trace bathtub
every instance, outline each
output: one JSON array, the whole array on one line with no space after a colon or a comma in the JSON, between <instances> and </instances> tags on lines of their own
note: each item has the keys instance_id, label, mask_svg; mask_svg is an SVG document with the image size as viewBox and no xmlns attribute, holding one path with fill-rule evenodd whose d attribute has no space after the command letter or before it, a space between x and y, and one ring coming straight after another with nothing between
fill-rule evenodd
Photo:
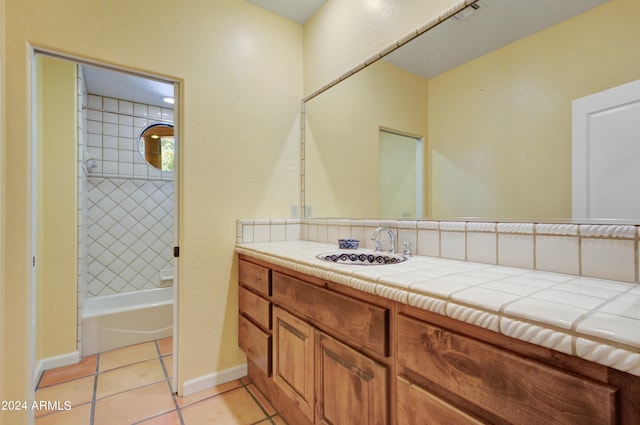
<instances>
[{"instance_id":1,"label":"bathtub","mask_svg":"<svg viewBox=\"0 0 640 425\"><path fill-rule=\"evenodd\" d=\"M111 295L88 298L82 311L82 352L84 356L126 346L171 336L173 329L173 287L168 287Z\"/></svg>"}]
</instances>

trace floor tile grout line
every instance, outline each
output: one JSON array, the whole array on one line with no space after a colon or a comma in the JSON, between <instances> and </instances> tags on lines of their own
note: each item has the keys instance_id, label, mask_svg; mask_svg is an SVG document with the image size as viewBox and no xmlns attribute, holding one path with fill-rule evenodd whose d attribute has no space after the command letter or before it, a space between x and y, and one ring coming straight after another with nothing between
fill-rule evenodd
<instances>
[{"instance_id":1,"label":"floor tile grout line","mask_svg":"<svg viewBox=\"0 0 640 425\"><path fill-rule=\"evenodd\" d=\"M90 421L90 425L94 425L95 407L97 393L98 379L100 362L100 358L101 354L97 352L96 357L96 368L94 376L94 381L92 399L91 404Z\"/></svg>"},{"instance_id":2,"label":"floor tile grout line","mask_svg":"<svg viewBox=\"0 0 640 425\"><path fill-rule=\"evenodd\" d=\"M251 397L261 410L265 416L265 418L270 420L271 414L270 416L266 409L253 393L248 387L248 385L245 385L244 387ZM260 390L254 385L254 389L255 387L258 392ZM260 392L263 397L265 395ZM264 418L260 420L264 422Z\"/></svg>"}]
</instances>

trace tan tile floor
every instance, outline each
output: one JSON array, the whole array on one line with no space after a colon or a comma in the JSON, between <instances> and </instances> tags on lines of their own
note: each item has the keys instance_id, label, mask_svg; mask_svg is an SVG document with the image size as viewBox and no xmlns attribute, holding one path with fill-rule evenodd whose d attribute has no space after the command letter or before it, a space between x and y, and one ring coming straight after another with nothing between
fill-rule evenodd
<instances>
[{"instance_id":1,"label":"tan tile floor","mask_svg":"<svg viewBox=\"0 0 640 425\"><path fill-rule=\"evenodd\" d=\"M209 424L232 425L285 425L284 421L259 391L245 378L226 383L182 398L172 394L169 381L172 375L172 339L168 338L123 348L86 357L78 364L45 371L40 380L36 394L36 401L60 402L61 410L36 412L36 425L119 425L143 424L148 425L200 425ZM67 401L72 407L68 410L63 410Z\"/></svg>"}]
</instances>

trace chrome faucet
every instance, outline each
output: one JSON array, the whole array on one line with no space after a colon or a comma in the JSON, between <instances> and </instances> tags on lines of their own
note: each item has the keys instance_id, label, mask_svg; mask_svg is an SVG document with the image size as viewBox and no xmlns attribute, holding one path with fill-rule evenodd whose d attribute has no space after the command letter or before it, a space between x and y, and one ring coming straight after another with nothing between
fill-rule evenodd
<instances>
[{"instance_id":1,"label":"chrome faucet","mask_svg":"<svg viewBox=\"0 0 640 425\"><path fill-rule=\"evenodd\" d=\"M380 232L386 232L390 239L390 246L389 253L395 253L395 236L391 230L387 228L382 227L378 227L375 231L371 238L371 240L375 242L376 246L375 245L374 251L382 251L382 240L378 239Z\"/></svg>"}]
</instances>

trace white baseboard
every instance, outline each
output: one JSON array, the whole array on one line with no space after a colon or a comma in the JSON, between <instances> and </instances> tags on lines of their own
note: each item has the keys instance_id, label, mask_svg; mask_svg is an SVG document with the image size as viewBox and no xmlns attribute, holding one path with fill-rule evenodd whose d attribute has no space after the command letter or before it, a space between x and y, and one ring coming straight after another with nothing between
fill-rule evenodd
<instances>
[{"instance_id":1,"label":"white baseboard","mask_svg":"<svg viewBox=\"0 0 640 425\"><path fill-rule=\"evenodd\" d=\"M68 353L64 354L45 358L38 360L36 363L34 372L35 376L34 375L35 382L38 382L41 375L43 371L54 368L74 364L79 362L81 358L79 351L75 351Z\"/></svg>"},{"instance_id":2,"label":"white baseboard","mask_svg":"<svg viewBox=\"0 0 640 425\"><path fill-rule=\"evenodd\" d=\"M187 396L206 389L237 379L241 378L247 375L247 364L242 364L225 370L198 377L184 382L183 387L183 396Z\"/></svg>"}]
</instances>

